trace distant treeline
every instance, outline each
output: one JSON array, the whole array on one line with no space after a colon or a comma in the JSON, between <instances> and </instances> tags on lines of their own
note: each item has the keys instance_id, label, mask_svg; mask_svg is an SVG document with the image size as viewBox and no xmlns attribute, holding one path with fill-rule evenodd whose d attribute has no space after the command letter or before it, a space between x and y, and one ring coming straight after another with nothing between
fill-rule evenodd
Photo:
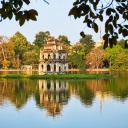
<instances>
[{"instance_id":1,"label":"distant treeline","mask_svg":"<svg viewBox=\"0 0 128 128\"><path fill-rule=\"evenodd\" d=\"M112 50L109 46L104 51L103 46L103 40L99 40L101 41L99 42L93 42L92 35L87 35L83 38L80 38L79 42L76 43L72 45L67 36L61 35L57 38L59 39L61 44L62 44L63 49L66 49L68 53L68 58L69 68L71 69L72 68L79 69L84 72L86 68L106 68L123 70L128 69L128 51L126 46L126 42L122 39L118 41L116 46L113 46ZM41 49L43 49L43 46L50 37L51 39L50 33L49 31L43 32L41 31L35 35L35 39L32 43L28 42L26 37L23 36L20 32L16 32L12 37L8 38L5 36L0 36L0 69L20 69L24 65L32 65L33 70L38 68L39 60L39 54ZM101 43L97 47L97 43Z\"/></svg>"}]
</instances>

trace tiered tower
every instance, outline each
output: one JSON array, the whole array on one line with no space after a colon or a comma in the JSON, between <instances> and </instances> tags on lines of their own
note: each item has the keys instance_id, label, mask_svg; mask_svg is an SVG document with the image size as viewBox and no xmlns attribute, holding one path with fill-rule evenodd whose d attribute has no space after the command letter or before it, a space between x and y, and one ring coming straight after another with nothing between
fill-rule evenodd
<instances>
[{"instance_id":1,"label":"tiered tower","mask_svg":"<svg viewBox=\"0 0 128 128\"><path fill-rule=\"evenodd\" d=\"M39 68L39 74L52 73L61 73L68 72L68 63L67 54L66 50L63 50L62 46L59 40L55 39L56 38L51 38L51 39L47 41L48 42L44 45L44 49L42 50L40 50Z\"/></svg>"}]
</instances>

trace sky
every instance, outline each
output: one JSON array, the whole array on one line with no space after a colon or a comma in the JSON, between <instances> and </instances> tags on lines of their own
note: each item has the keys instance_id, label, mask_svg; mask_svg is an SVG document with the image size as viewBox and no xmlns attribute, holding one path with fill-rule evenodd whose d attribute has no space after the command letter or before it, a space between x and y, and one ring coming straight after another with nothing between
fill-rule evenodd
<instances>
[{"instance_id":1,"label":"sky","mask_svg":"<svg viewBox=\"0 0 128 128\"><path fill-rule=\"evenodd\" d=\"M71 1L63 0L46 0L51 4L49 5L42 0L33 0L29 6L23 6L25 10L26 9L35 9L39 12L38 13L37 21L26 21L24 25L20 27L19 22L15 21L15 17L11 20L7 19L0 22L0 35L3 35L9 37L13 36L17 31L18 31L24 35L31 44L34 41L35 37L35 35L41 31L46 32L44 31L49 31L51 36L53 36L57 39L59 35L63 35L67 36L69 41L71 41L72 44L78 42L81 37L80 34L81 31L84 31L85 34L89 34L93 35L93 40L96 41L100 39L100 35L99 33L95 33L94 30L91 29L85 26L87 25L83 23L83 18L82 18L75 20L73 16L68 16L68 14L73 5L72 5L75 0L69 0ZM99 23L101 26L102 31L102 35L104 34L104 30L103 23Z\"/></svg>"}]
</instances>

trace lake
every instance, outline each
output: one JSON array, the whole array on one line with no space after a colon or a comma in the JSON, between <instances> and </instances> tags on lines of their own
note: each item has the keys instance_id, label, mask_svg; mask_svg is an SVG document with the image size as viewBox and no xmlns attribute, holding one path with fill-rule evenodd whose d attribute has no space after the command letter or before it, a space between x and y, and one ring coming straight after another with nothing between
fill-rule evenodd
<instances>
[{"instance_id":1,"label":"lake","mask_svg":"<svg viewBox=\"0 0 128 128\"><path fill-rule=\"evenodd\" d=\"M30 80L26 79L22 80L12 79L14 80L8 79L1 79L0 82L0 128L128 128L128 72L114 72L119 77L112 79L88 80Z\"/></svg>"}]
</instances>

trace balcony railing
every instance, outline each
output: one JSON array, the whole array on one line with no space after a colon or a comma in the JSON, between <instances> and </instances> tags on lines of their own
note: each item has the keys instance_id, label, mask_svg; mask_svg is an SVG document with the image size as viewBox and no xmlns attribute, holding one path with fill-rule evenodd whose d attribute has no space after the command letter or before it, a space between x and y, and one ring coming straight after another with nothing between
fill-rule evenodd
<instances>
[{"instance_id":1,"label":"balcony railing","mask_svg":"<svg viewBox=\"0 0 128 128\"><path fill-rule=\"evenodd\" d=\"M40 61L45 62L68 62L68 60L66 59L50 59L44 60L46 59L41 59L38 61L42 62Z\"/></svg>"}]
</instances>

